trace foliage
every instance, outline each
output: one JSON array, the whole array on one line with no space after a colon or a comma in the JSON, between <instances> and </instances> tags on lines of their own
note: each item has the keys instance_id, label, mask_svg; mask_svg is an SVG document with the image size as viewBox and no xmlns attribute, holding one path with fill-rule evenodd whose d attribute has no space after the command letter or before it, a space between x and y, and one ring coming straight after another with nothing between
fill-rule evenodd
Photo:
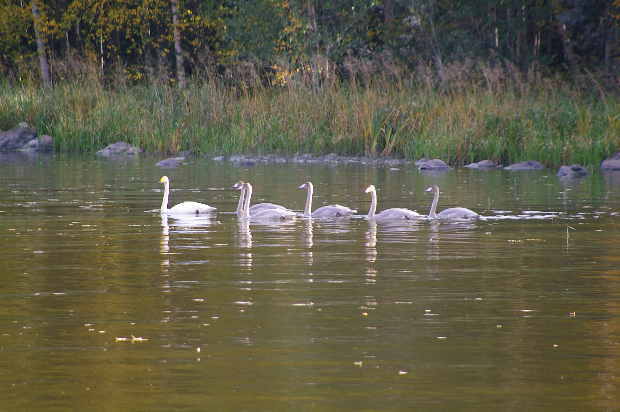
<instances>
[{"instance_id":1,"label":"foliage","mask_svg":"<svg viewBox=\"0 0 620 412\"><path fill-rule=\"evenodd\" d=\"M616 0L500 0L251 0L181 0L180 5L180 24L186 70L195 75L225 75L238 84L257 79L272 81L279 76L279 84L293 73L303 72L322 80L326 71L332 71L342 78L357 76L363 71L380 72L396 67L407 70L431 67L444 82L442 71L446 64L473 59L493 63L507 61L524 71L534 64L545 66L552 70L603 69L616 75L620 50L620 2ZM172 20L169 0L30 0L40 5L42 34L45 38L55 80L79 78L86 72L98 72L100 80L118 83L141 81L161 82L173 80ZM20 82L31 69L36 50L30 2L23 0L4 0L0 5L0 73Z\"/></svg>"},{"instance_id":2,"label":"foliage","mask_svg":"<svg viewBox=\"0 0 620 412\"><path fill-rule=\"evenodd\" d=\"M505 163L536 159L550 166L573 162L595 165L620 147L620 99L610 94L600 98L558 78L540 78L524 84L514 80L463 84L444 91L428 87L424 76L376 79L368 85L335 82L316 91L315 84L298 82L283 88L257 87L250 93L241 93L219 80L196 82L181 94L170 84L139 85L117 89L86 80L60 84L48 91L32 86L8 86L0 89L0 129L5 129L25 120L42 132L52 135L59 150L89 152L119 140L125 140L151 151L174 153L184 150L213 154L253 153L317 153L364 154L374 156L401 156L409 158L438 157L456 165L488 158ZM470 67L474 78L489 70L484 64ZM498 79L512 76L505 67L504 73L494 75ZM446 72L462 70L448 66Z\"/></svg>"}]
</instances>

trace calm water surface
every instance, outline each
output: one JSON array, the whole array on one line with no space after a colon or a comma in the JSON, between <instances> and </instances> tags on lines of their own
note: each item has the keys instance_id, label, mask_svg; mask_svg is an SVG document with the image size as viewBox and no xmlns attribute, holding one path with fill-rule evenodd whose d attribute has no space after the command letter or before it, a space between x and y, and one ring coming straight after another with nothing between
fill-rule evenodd
<instances>
[{"instance_id":1,"label":"calm water surface","mask_svg":"<svg viewBox=\"0 0 620 412\"><path fill-rule=\"evenodd\" d=\"M70 157L19 159L1 157L0 162L0 246L2 253L0 296L0 410L57 411L202 411L206 410L275 411L306 410L333 411L484 410L604 411L620 410L620 176L595 174L579 182L560 182L552 171L517 173L458 170L427 176L407 166L396 170L359 166L261 165L249 168L199 160L181 168L162 172L151 158L122 162ZM299 221L275 225L243 224L232 214L239 194L229 187L240 178L254 183L255 201L273 201L301 211L306 193L296 188L307 179L315 183L315 207L336 202L367 211L370 198L362 192L369 183L378 186L379 208L408 207L426 214L432 198L423 190L433 182L441 186L440 208L464 205L490 218L472 224L421 223L398 226L373 225L361 218L339 221ZM171 177L171 205L186 200L202 201L220 209L212 218L164 219L150 211L160 206L162 193L158 180L164 173Z\"/></svg>"}]
</instances>

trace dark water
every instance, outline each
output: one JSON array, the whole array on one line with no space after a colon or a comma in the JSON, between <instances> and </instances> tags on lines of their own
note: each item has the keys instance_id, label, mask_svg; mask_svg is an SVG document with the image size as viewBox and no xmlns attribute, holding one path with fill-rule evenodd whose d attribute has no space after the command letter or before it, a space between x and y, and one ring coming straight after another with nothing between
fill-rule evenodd
<instances>
[{"instance_id":1,"label":"dark water","mask_svg":"<svg viewBox=\"0 0 620 412\"><path fill-rule=\"evenodd\" d=\"M153 158L121 163L80 158L7 159L0 158L0 243L2 262L0 292L0 411L34 411L101 410L112 411L297 410L338 411L456 410L603 411L620 410L620 215L620 176L595 174L579 182L562 183L550 171L527 173L458 171L426 176L406 166L399 170L345 166L270 165L247 168L201 161L167 172L154 167ZM426 213L431 199L424 189L433 182L441 186L440 208L463 205L491 218L470 224L422 223L399 226L373 225L361 218L334 222L300 220L285 225L240 224L233 214L238 194L228 188L240 178L254 183L256 201L275 201L301 211L306 193L296 188L310 178L315 184L315 205L341 203L366 212L370 199L363 191L371 182L379 188L379 208L408 207ZM210 219L164 219L148 210L159 208L162 194L158 180L163 173L171 176L172 204L185 200L203 201L221 210Z\"/></svg>"}]
</instances>

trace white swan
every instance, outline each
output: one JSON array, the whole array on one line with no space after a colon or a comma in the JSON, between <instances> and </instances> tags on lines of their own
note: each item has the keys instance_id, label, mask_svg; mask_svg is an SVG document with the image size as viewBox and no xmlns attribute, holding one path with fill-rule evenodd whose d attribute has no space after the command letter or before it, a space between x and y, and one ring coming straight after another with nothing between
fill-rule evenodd
<instances>
[{"instance_id":1,"label":"white swan","mask_svg":"<svg viewBox=\"0 0 620 412\"><path fill-rule=\"evenodd\" d=\"M480 217L477 213L469 209L461 207L449 208L444 210L437 214L436 209L438 204L439 194L439 188L437 185L433 185L425 190L428 192L433 192L434 196L432 204L429 213L428 218L433 219L458 220L467 220L476 219Z\"/></svg>"},{"instance_id":2,"label":"white swan","mask_svg":"<svg viewBox=\"0 0 620 412\"><path fill-rule=\"evenodd\" d=\"M405 208L392 208L384 210L379 213L375 213L377 206L377 197L375 185L370 185L365 191L365 193L371 193L371 205L367 216L368 220L373 220L378 223L385 222L391 222L401 220L415 220L423 217L423 215L418 214L418 213Z\"/></svg>"},{"instance_id":3,"label":"white swan","mask_svg":"<svg viewBox=\"0 0 620 412\"><path fill-rule=\"evenodd\" d=\"M326 218L349 217L357 211L338 204L333 205L323 206L317 209L313 213L312 210L313 184L309 181L299 186L299 189L307 189L307 196L303 216L307 218L309 217L318 218Z\"/></svg>"},{"instance_id":4,"label":"white swan","mask_svg":"<svg viewBox=\"0 0 620 412\"><path fill-rule=\"evenodd\" d=\"M167 208L169 196L169 178L166 176L162 176L159 182L164 184L164 193L161 208L161 214L196 215L200 215L212 212L216 210L216 208L198 202L188 201L178 204L169 209Z\"/></svg>"},{"instance_id":5,"label":"white swan","mask_svg":"<svg viewBox=\"0 0 620 412\"><path fill-rule=\"evenodd\" d=\"M242 215L239 217L245 218L249 218L253 220L287 220L295 218L297 214L290 210L282 208L275 208L252 212L249 206L251 201L252 191L252 185L247 182L244 185L244 206Z\"/></svg>"},{"instance_id":6,"label":"white swan","mask_svg":"<svg viewBox=\"0 0 620 412\"><path fill-rule=\"evenodd\" d=\"M255 204L249 208L251 214L261 212L265 210L272 209L280 209L289 210L289 209L281 205L271 203L267 202ZM236 211L236 215L240 215L244 206L244 201L246 194L246 189L245 185L243 181L239 181L233 185L233 189L240 190L241 192L239 200Z\"/></svg>"}]
</instances>

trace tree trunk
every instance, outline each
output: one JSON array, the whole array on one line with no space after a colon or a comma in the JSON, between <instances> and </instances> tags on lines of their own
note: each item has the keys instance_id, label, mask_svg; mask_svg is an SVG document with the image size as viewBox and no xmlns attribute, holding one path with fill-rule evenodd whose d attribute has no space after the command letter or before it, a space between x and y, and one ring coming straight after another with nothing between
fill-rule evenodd
<instances>
[{"instance_id":1,"label":"tree trunk","mask_svg":"<svg viewBox=\"0 0 620 412\"><path fill-rule=\"evenodd\" d=\"M41 76L41 80L44 86L47 87L51 86L51 79L49 65L48 60L46 55L45 44L39 25L40 25L40 13L37 5L36 4L36 0L31 0L32 13L33 17L35 35L39 60L40 72Z\"/></svg>"},{"instance_id":2,"label":"tree trunk","mask_svg":"<svg viewBox=\"0 0 620 412\"><path fill-rule=\"evenodd\" d=\"M385 0L383 1L384 13L384 22L386 27L390 27L394 19L394 1L392 0Z\"/></svg>"},{"instance_id":3,"label":"tree trunk","mask_svg":"<svg viewBox=\"0 0 620 412\"><path fill-rule=\"evenodd\" d=\"M178 5L179 0L171 0L171 6L173 22L173 35L175 52L178 87L182 89L186 87L185 71L184 69L183 52L181 44L181 35L179 26Z\"/></svg>"},{"instance_id":4,"label":"tree trunk","mask_svg":"<svg viewBox=\"0 0 620 412\"><path fill-rule=\"evenodd\" d=\"M307 0L306 5L307 9L307 13L310 31L315 32L317 31L318 26L316 13L316 9L314 0Z\"/></svg>"},{"instance_id":5,"label":"tree trunk","mask_svg":"<svg viewBox=\"0 0 620 412\"><path fill-rule=\"evenodd\" d=\"M562 23L558 22L556 26L559 34L562 40L564 58L570 71L574 72L577 65L577 60L570 37L567 30L566 26Z\"/></svg>"}]
</instances>

